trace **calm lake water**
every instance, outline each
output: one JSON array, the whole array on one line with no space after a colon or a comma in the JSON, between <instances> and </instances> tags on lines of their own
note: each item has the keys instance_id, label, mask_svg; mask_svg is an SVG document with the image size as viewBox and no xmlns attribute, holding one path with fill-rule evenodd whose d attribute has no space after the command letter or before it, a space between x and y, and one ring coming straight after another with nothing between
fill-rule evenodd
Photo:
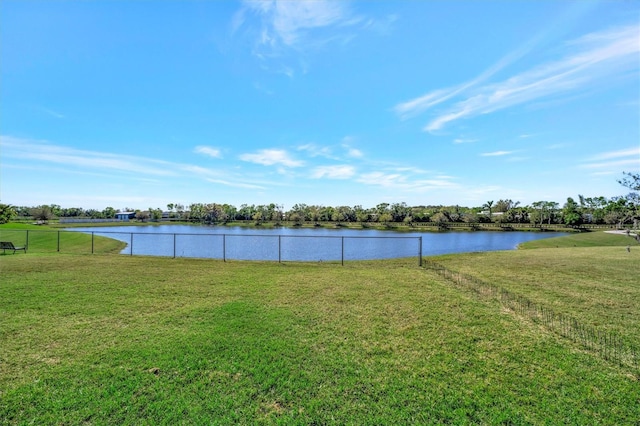
<instances>
[{"instance_id":1,"label":"calm lake water","mask_svg":"<svg viewBox=\"0 0 640 426\"><path fill-rule=\"evenodd\" d=\"M122 254L247 260L306 261L365 260L419 256L420 252L424 256L468 252L508 250L516 248L518 244L528 241L559 236L567 234L552 232L469 232L413 233L375 230L329 229L324 228L306 229L291 228L261 229L238 227L171 225L156 226L127 226L103 228L96 227L72 228L67 230L91 233L125 241L127 245Z\"/></svg>"}]
</instances>

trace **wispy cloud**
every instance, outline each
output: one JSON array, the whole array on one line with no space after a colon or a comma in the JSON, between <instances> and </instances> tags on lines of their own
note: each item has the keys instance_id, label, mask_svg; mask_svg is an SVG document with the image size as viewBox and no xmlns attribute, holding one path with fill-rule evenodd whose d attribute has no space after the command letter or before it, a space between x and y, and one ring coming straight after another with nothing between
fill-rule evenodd
<instances>
[{"instance_id":1,"label":"wispy cloud","mask_svg":"<svg viewBox=\"0 0 640 426\"><path fill-rule=\"evenodd\" d=\"M352 139L351 137L344 137L342 145L324 146L320 146L313 143L309 143L298 146L296 150L305 152L309 157L322 157L335 160L356 159L364 157L364 153L360 150L351 146L349 143Z\"/></svg>"},{"instance_id":2,"label":"wispy cloud","mask_svg":"<svg viewBox=\"0 0 640 426\"><path fill-rule=\"evenodd\" d=\"M350 9L350 3L346 1L324 0L244 0L240 9L234 16L231 25L233 35L241 33L253 39L253 54L262 61L265 68L292 77L295 72L292 64L284 64L287 55L294 53L296 57L293 61L306 72L307 63L302 57L313 51L329 44L344 44L353 39L355 28L363 29L368 28L375 29L374 21L357 15Z\"/></svg>"},{"instance_id":3,"label":"wispy cloud","mask_svg":"<svg viewBox=\"0 0 640 426\"><path fill-rule=\"evenodd\" d=\"M390 173L379 171L375 171L362 174L357 180L359 183L402 191L407 191L424 192L441 189L454 189L460 186L447 177L428 179L416 179L415 175L411 174L397 173Z\"/></svg>"},{"instance_id":4,"label":"wispy cloud","mask_svg":"<svg viewBox=\"0 0 640 426\"><path fill-rule=\"evenodd\" d=\"M62 119L66 118L65 115L57 111L55 111L51 109L43 107L38 108L43 112L50 116L58 119Z\"/></svg>"},{"instance_id":5,"label":"wispy cloud","mask_svg":"<svg viewBox=\"0 0 640 426\"><path fill-rule=\"evenodd\" d=\"M412 100L399 104L394 108L402 119L418 114L436 105L455 98L457 102L448 106L446 110L432 119L424 128L425 131L436 131L457 120L494 112L503 109L554 95L563 94L593 86L594 83L632 72L638 72L638 62L640 29L640 25L631 25L589 34L565 44L566 54L562 59L541 64L527 71L520 73L500 82L479 85L522 54L519 52L502 60L493 67L471 81L455 87L446 89L438 89Z\"/></svg>"},{"instance_id":6,"label":"wispy cloud","mask_svg":"<svg viewBox=\"0 0 640 426\"><path fill-rule=\"evenodd\" d=\"M212 147L206 146L197 146L194 148L194 152L199 154L203 154L214 158L222 158L222 153L220 149Z\"/></svg>"},{"instance_id":7,"label":"wispy cloud","mask_svg":"<svg viewBox=\"0 0 640 426\"><path fill-rule=\"evenodd\" d=\"M362 151L358 149L351 147L347 145L343 145L343 147L347 152L347 156L353 158L362 158L364 155Z\"/></svg>"},{"instance_id":8,"label":"wispy cloud","mask_svg":"<svg viewBox=\"0 0 640 426\"><path fill-rule=\"evenodd\" d=\"M616 158L631 157L636 157L640 162L640 147L634 147L626 149L620 150L601 153L590 158L591 161L607 160Z\"/></svg>"},{"instance_id":9,"label":"wispy cloud","mask_svg":"<svg viewBox=\"0 0 640 426\"><path fill-rule=\"evenodd\" d=\"M490 157L503 156L510 155L514 153L516 151L495 151L493 152L481 153L480 156L486 157Z\"/></svg>"},{"instance_id":10,"label":"wispy cloud","mask_svg":"<svg viewBox=\"0 0 640 426\"><path fill-rule=\"evenodd\" d=\"M3 136L0 139L3 155L7 158L30 160L52 163L92 170L106 170L148 175L159 176L175 176L176 172L173 167L168 167L171 163L165 161L132 156L82 150L50 144L45 142L27 140Z\"/></svg>"},{"instance_id":11,"label":"wispy cloud","mask_svg":"<svg viewBox=\"0 0 640 426\"><path fill-rule=\"evenodd\" d=\"M615 169L618 173L622 168L629 167L635 170L640 170L640 147L632 147L627 149L605 152L593 156L587 159L585 163L581 165L581 168L592 169Z\"/></svg>"},{"instance_id":12,"label":"wispy cloud","mask_svg":"<svg viewBox=\"0 0 640 426\"><path fill-rule=\"evenodd\" d=\"M255 163L267 166L275 165L289 167L302 167L305 163L302 161L293 159L287 151L278 149L264 149L254 153L241 154L239 158L243 161Z\"/></svg>"},{"instance_id":13,"label":"wispy cloud","mask_svg":"<svg viewBox=\"0 0 640 426\"><path fill-rule=\"evenodd\" d=\"M299 151L303 151L311 157L321 157L333 159L338 159L333 153L332 147L326 146L319 146L313 143L308 143L298 146L296 149Z\"/></svg>"},{"instance_id":14,"label":"wispy cloud","mask_svg":"<svg viewBox=\"0 0 640 426\"><path fill-rule=\"evenodd\" d=\"M207 179L207 181L215 184L219 184L227 186L240 188L247 189L257 189L262 190L266 189L266 187L258 185L246 183L238 182L232 182L224 180L218 179Z\"/></svg>"},{"instance_id":15,"label":"wispy cloud","mask_svg":"<svg viewBox=\"0 0 640 426\"><path fill-rule=\"evenodd\" d=\"M460 138L456 138L453 142L455 144L459 144L474 143L478 141L477 139Z\"/></svg>"},{"instance_id":16,"label":"wispy cloud","mask_svg":"<svg viewBox=\"0 0 640 426\"><path fill-rule=\"evenodd\" d=\"M232 170L213 169L193 164L172 162L143 157L117 154L77 149L53 144L46 141L37 141L5 136L0 136L0 146L3 157L3 168L28 168L42 172L49 171L54 174L67 173L96 176L106 181L117 176L149 182L162 183L167 177L189 179L195 178L214 183L250 189L264 189L261 185Z\"/></svg>"},{"instance_id":17,"label":"wispy cloud","mask_svg":"<svg viewBox=\"0 0 640 426\"><path fill-rule=\"evenodd\" d=\"M314 168L310 176L315 179L323 178L338 179L347 179L353 177L355 174L355 167L348 165L334 165L330 166L321 166Z\"/></svg>"}]
</instances>

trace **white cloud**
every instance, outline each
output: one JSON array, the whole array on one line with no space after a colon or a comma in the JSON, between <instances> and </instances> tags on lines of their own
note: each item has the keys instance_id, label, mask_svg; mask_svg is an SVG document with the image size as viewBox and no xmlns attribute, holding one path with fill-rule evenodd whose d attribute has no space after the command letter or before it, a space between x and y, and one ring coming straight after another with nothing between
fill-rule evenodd
<instances>
[{"instance_id":1,"label":"white cloud","mask_svg":"<svg viewBox=\"0 0 640 426\"><path fill-rule=\"evenodd\" d=\"M0 139L3 156L9 158L38 161L57 164L84 169L108 171L114 171L157 176L175 176L176 172L169 162L147 158L83 150L54 145L46 142L29 140L3 136Z\"/></svg>"},{"instance_id":2,"label":"white cloud","mask_svg":"<svg viewBox=\"0 0 640 426\"><path fill-rule=\"evenodd\" d=\"M635 169L640 169L640 147L632 147L627 149L605 152L595 155L588 159L586 164L582 164L580 168L593 169L615 169L619 172L620 169L627 167Z\"/></svg>"},{"instance_id":3,"label":"white cloud","mask_svg":"<svg viewBox=\"0 0 640 426\"><path fill-rule=\"evenodd\" d=\"M452 181L448 178L420 179L416 179L412 174L394 173L388 173L376 171L363 174L357 179L358 182L369 185L378 186L389 189L404 191L423 192L441 189L454 189L460 186Z\"/></svg>"},{"instance_id":4,"label":"white cloud","mask_svg":"<svg viewBox=\"0 0 640 426\"><path fill-rule=\"evenodd\" d=\"M255 189L262 190L266 189L265 187L253 184L237 182L230 182L225 180L217 179L208 179L206 180L212 183L219 184L227 186L248 189Z\"/></svg>"},{"instance_id":5,"label":"white cloud","mask_svg":"<svg viewBox=\"0 0 640 426\"><path fill-rule=\"evenodd\" d=\"M452 142L455 144L459 144L474 143L478 141L477 139L458 138L457 138Z\"/></svg>"},{"instance_id":6,"label":"white cloud","mask_svg":"<svg viewBox=\"0 0 640 426\"><path fill-rule=\"evenodd\" d=\"M117 177L161 184L169 177L173 179L186 178L197 178L205 181L243 188L254 189L265 189L260 185L247 180L244 175L240 176L237 172L226 170L215 170L197 165L182 163L176 163L149 158L83 150L55 145L45 141L35 141L5 136L0 136L0 146L2 154L2 168L29 168L41 173L45 171L55 174L76 174L97 176L105 182ZM28 164L21 164L24 160Z\"/></svg>"},{"instance_id":7,"label":"white cloud","mask_svg":"<svg viewBox=\"0 0 640 426\"><path fill-rule=\"evenodd\" d=\"M256 152L258 153L242 154L239 158L244 161L255 163L267 166L277 165L289 167L300 167L304 165L303 161L296 160L290 157L287 151L275 149L266 149Z\"/></svg>"},{"instance_id":8,"label":"white cloud","mask_svg":"<svg viewBox=\"0 0 640 426\"><path fill-rule=\"evenodd\" d=\"M303 151L307 153L311 157L318 157L318 156L327 158L336 159L335 155L334 157L331 147L323 146L322 147L312 143L306 143L308 144L301 145L296 148L299 151Z\"/></svg>"},{"instance_id":9,"label":"white cloud","mask_svg":"<svg viewBox=\"0 0 640 426\"><path fill-rule=\"evenodd\" d=\"M222 158L222 154L220 149L207 146L197 146L194 150L195 153L203 154L214 158Z\"/></svg>"},{"instance_id":10,"label":"white cloud","mask_svg":"<svg viewBox=\"0 0 640 426\"><path fill-rule=\"evenodd\" d=\"M441 129L448 124L461 119L489 113L542 98L591 87L597 82L608 80L615 76L638 71L638 55L640 51L640 25L631 25L590 34L566 44L565 48L572 50L560 60L544 63L500 82L487 84L480 87L475 86L490 77L530 49L526 48L508 56L470 82L446 89L438 89L412 100L399 104L394 109L403 118L418 114L436 105L454 98L463 98L451 105L442 113L434 118L424 127L425 131L432 132Z\"/></svg>"},{"instance_id":11,"label":"white cloud","mask_svg":"<svg viewBox=\"0 0 640 426\"><path fill-rule=\"evenodd\" d=\"M335 165L331 166L320 166L315 168L310 176L315 179L323 178L338 179L347 179L352 177L355 173L355 167L348 165Z\"/></svg>"},{"instance_id":12,"label":"white cloud","mask_svg":"<svg viewBox=\"0 0 640 426\"><path fill-rule=\"evenodd\" d=\"M311 31L323 28L354 25L360 20L352 16L347 7L347 2L326 0L299 0L295 1L287 0L251 0L243 2L244 6L235 16L232 24L234 32L247 22L249 12L261 18L261 28L259 33L258 44L274 48L281 46L293 47L301 43L307 34Z\"/></svg>"},{"instance_id":13,"label":"white cloud","mask_svg":"<svg viewBox=\"0 0 640 426\"><path fill-rule=\"evenodd\" d=\"M180 165L179 168L184 171L194 175L206 178L221 176L221 172L213 170L199 166L191 165Z\"/></svg>"},{"instance_id":14,"label":"white cloud","mask_svg":"<svg viewBox=\"0 0 640 426\"><path fill-rule=\"evenodd\" d=\"M516 151L494 151L496 152L492 152L484 153L480 154L480 156L486 157L503 156L512 154Z\"/></svg>"},{"instance_id":15,"label":"white cloud","mask_svg":"<svg viewBox=\"0 0 640 426\"><path fill-rule=\"evenodd\" d=\"M631 157L635 156L636 158L640 160L640 146L638 147L634 147L622 150L607 152L599 154L591 158L592 161L612 159L612 158Z\"/></svg>"},{"instance_id":16,"label":"white cloud","mask_svg":"<svg viewBox=\"0 0 640 426\"><path fill-rule=\"evenodd\" d=\"M50 116L58 119L62 119L67 118L63 114L51 109L43 107L41 107L40 110Z\"/></svg>"},{"instance_id":17,"label":"white cloud","mask_svg":"<svg viewBox=\"0 0 640 426\"><path fill-rule=\"evenodd\" d=\"M613 161L594 163L583 165L584 168L621 168L627 166L635 167L636 168L640 168L640 159L627 159L623 160Z\"/></svg>"},{"instance_id":18,"label":"white cloud","mask_svg":"<svg viewBox=\"0 0 640 426\"><path fill-rule=\"evenodd\" d=\"M373 26L367 24L364 18L352 13L349 1L323 0L244 0L241 8L235 15L231 23L232 34L248 37L253 44L252 54L260 60L263 69L293 77L297 69L307 73L310 53L331 44L347 44L354 38L356 30L369 28L375 30Z\"/></svg>"},{"instance_id":19,"label":"white cloud","mask_svg":"<svg viewBox=\"0 0 640 426\"><path fill-rule=\"evenodd\" d=\"M347 156L353 158L359 158L363 157L364 154L358 149L347 146L344 146L344 147L347 151Z\"/></svg>"}]
</instances>

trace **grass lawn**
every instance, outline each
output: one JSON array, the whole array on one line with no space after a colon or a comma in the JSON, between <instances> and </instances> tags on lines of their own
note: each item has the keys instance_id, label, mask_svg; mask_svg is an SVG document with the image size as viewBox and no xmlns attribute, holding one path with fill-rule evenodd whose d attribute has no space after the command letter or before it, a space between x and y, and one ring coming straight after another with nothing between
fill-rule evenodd
<instances>
[{"instance_id":1,"label":"grass lawn","mask_svg":"<svg viewBox=\"0 0 640 426\"><path fill-rule=\"evenodd\" d=\"M232 424L617 424L636 424L640 416L640 385L636 373L582 351L579 347L504 309L497 301L482 300L415 265L415 259L347 263L343 266L323 263L272 263L48 253L0 255L0 424ZM622 246L605 247L527 250L439 257L438 261L505 286L591 321L605 314L597 326L613 327L638 340L638 283L640 248L627 253Z\"/></svg>"}]
</instances>

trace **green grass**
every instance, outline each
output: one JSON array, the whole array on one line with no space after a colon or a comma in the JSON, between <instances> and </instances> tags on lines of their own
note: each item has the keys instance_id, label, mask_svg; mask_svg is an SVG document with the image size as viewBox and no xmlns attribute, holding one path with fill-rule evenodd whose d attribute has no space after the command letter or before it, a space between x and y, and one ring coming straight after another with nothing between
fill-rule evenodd
<instances>
[{"instance_id":1,"label":"green grass","mask_svg":"<svg viewBox=\"0 0 640 426\"><path fill-rule=\"evenodd\" d=\"M626 247L627 245L634 246L640 246L639 242L633 238L625 235L607 233L602 231L590 232L578 233L560 237L543 239L526 242L521 244L518 248L525 249L555 248L576 247L592 247L615 246Z\"/></svg>"},{"instance_id":2,"label":"green grass","mask_svg":"<svg viewBox=\"0 0 640 426\"><path fill-rule=\"evenodd\" d=\"M640 385L629 371L591 355L489 301L479 299L415 265L415 259L348 263L343 267L328 264L239 262L144 257L30 254L0 257L0 422L7 424L172 424L177 423L240 424L445 424L634 424L640 416ZM590 259L627 289L630 263L615 261L618 248L603 248ZM548 256L537 254L541 268L562 271L561 254L551 250ZM485 258L497 272L511 263L498 254ZM532 250L512 252L515 256L537 253ZM528 274L513 272L511 282ZM601 302L608 305L610 295L604 294ZM615 304L608 309L617 313L621 307Z\"/></svg>"},{"instance_id":3,"label":"green grass","mask_svg":"<svg viewBox=\"0 0 640 426\"><path fill-rule=\"evenodd\" d=\"M27 246L28 253L52 253L60 251L65 253L88 254L93 252L97 254L106 253L118 253L127 245L123 242L100 236L92 236L88 234L77 232L69 232L54 230L47 226L40 226L28 224L22 224L11 223L0 225L0 240L13 242L15 246Z\"/></svg>"},{"instance_id":4,"label":"green grass","mask_svg":"<svg viewBox=\"0 0 640 426\"><path fill-rule=\"evenodd\" d=\"M534 241L523 244L523 248L540 247L560 247L542 249L451 255L432 258L437 262L452 270L471 275L484 281L523 296L558 313L569 315L584 324L614 333L630 344L640 347L640 310L637 305L640 300L640 286L637 281L640 274L640 246L630 237L597 232ZM626 251L630 243L631 249Z\"/></svg>"}]
</instances>

